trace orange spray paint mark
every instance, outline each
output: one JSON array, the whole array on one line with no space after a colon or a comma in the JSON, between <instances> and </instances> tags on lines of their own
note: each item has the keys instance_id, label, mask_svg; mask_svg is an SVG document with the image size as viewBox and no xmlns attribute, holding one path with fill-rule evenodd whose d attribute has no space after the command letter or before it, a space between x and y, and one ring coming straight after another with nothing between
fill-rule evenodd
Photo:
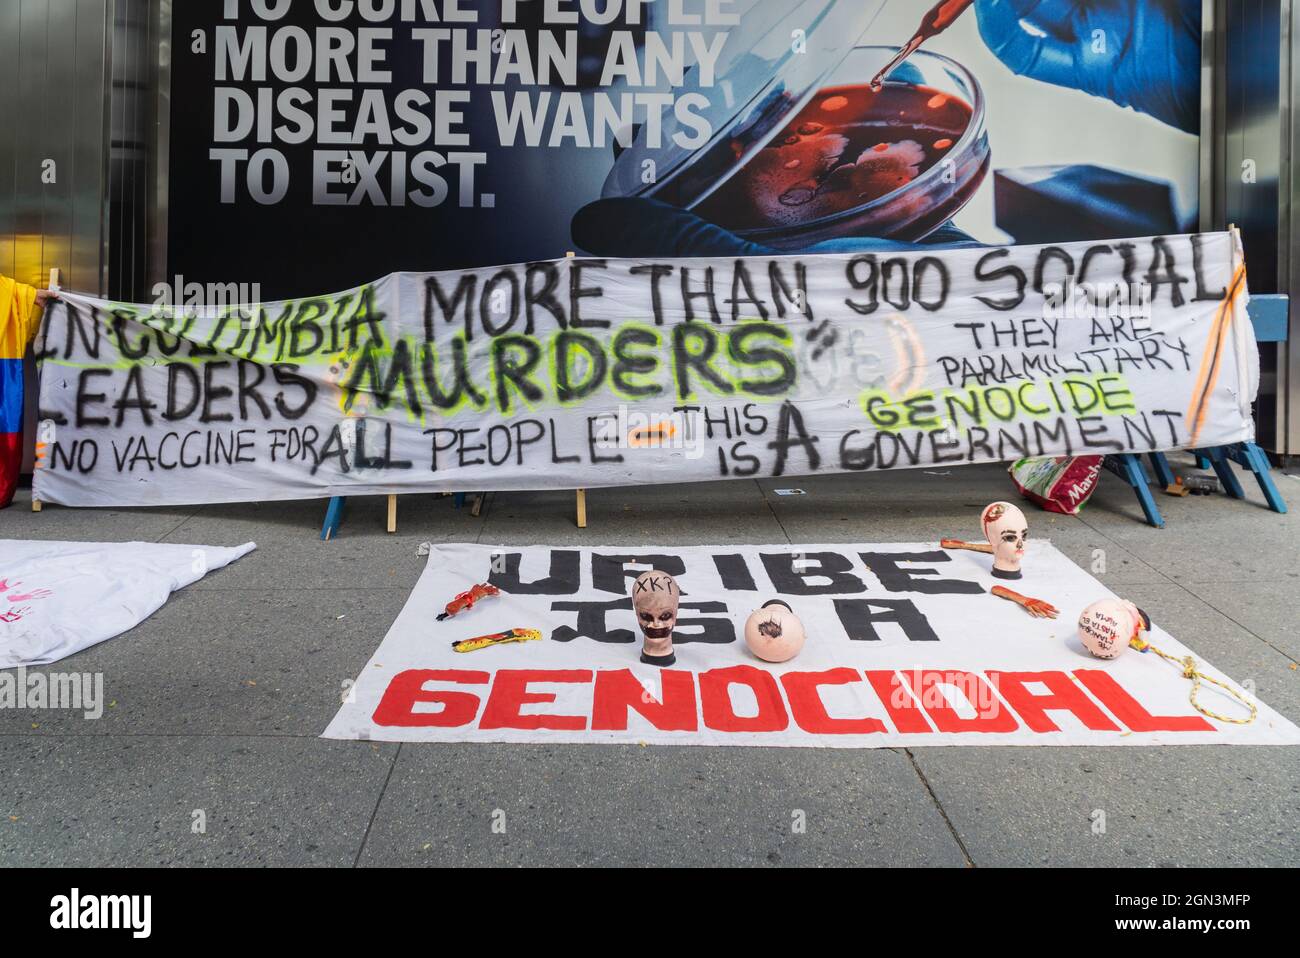
<instances>
[{"instance_id":1,"label":"orange spray paint mark","mask_svg":"<svg viewBox=\"0 0 1300 958\"><path fill-rule=\"evenodd\" d=\"M664 441L675 436L676 432L675 426L669 422L663 422L646 427L642 427L632 430L627 437L628 445L633 448L654 448L662 445Z\"/></svg>"},{"instance_id":2,"label":"orange spray paint mark","mask_svg":"<svg viewBox=\"0 0 1300 958\"><path fill-rule=\"evenodd\" d=\"M1217 313L1204 353L1187 418L1191 424L1190 433L1190 443L1195 447L1208 413L1210 398L1216 384L1223 357L1227 332L1235 316L1235 302L1244 286L1245 269L1244 264L1237 267L1227 294Z\"/></svg>"}]
</instances>

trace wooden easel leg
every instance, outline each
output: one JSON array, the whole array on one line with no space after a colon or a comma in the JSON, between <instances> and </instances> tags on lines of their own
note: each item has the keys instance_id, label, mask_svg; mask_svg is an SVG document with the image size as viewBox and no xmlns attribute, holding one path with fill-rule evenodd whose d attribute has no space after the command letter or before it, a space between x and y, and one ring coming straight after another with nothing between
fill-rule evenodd
<instances>
[{"instance_id":1,"label":"wooden easel leg","mask_svg":"<svg viewBox=\"0 0 1300 958\"><path fill-rule=\"evenodd\" d=\"M587 528L586 492L585 489L578 489L576 492L576 515L578 528Z\"/></svg>"},{"instance_id":2,"label":"wooden easel leg","mask_svg":"<svg viewBox=\"0 0 1300 958\"><path fill-rule=\"evenodd\" d=\"M32 512L42 512L42 504L41 500L33 498L32 501Z\"/></svg>"},{"instance_id":3,"label":"wooden easel leg","mask_svg":"<svg viewBox=\"0 0 1300 958\"><path fill-rule=\"evenodd\" d=\"M391 534L396 532L397 526L397 496L395 494L387 496L387 532Z\"/></svg>"}]
</instances>

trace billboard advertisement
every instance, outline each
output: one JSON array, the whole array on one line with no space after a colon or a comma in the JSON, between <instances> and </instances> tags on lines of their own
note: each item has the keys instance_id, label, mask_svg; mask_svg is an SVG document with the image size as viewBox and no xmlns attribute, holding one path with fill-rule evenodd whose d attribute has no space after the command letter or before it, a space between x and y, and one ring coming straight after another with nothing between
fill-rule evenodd
<instances>
[{"instance_id":1,"label":"billboard advertisement","mask_svg":"<svg viewBox=\"0 0 1300 958\"><path fill-rule=\"evenodd\" d=\"M1024 0L777 0L209 0L172 6L168 274L183 281L258 283L265 299L347 289L396 271L458 269L580 255L629 257L762 255L1082 241L1189 231L1197 221L1200 0L1084 2Z\"/></svg>"}]
</instances>

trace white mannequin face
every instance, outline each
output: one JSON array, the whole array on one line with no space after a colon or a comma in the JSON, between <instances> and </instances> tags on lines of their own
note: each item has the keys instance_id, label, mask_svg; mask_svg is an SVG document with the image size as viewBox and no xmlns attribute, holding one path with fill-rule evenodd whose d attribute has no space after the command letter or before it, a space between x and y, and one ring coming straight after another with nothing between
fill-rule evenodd
<instances>
[{"instance_id":1,"label":"white mannequin face","mask_svg":"<svg viewBox=\"0 0 1300 958\"><path fill-rule=\"evenodd\" d=\"M993 548L994 569L1007 572L1018 572L1024 555L1027 533L1027 521L1022 511L1013 504L1005 502L995 502L984 509L981 522L987 540Z\"/></svg>"}]
</instances>

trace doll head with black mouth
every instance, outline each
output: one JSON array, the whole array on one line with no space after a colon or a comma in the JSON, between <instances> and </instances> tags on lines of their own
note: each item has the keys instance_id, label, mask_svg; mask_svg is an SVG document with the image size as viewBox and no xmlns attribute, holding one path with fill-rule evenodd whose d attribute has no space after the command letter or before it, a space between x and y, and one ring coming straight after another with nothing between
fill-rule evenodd
<instances>
[{"instance_id":1,"label":"doll head with black mouth","mask_svg":"<svg viewBox=\"0 0 1300 958\"><path fill-rule=\"evenodd\" d=\"M641 574L632 584L633 610L645 638L640 661L660 666L668 666L675 663L672 638L677 619L681 593L680 587L671 575L657 570L653 570Z\"/></svg>"}]
</instances>

